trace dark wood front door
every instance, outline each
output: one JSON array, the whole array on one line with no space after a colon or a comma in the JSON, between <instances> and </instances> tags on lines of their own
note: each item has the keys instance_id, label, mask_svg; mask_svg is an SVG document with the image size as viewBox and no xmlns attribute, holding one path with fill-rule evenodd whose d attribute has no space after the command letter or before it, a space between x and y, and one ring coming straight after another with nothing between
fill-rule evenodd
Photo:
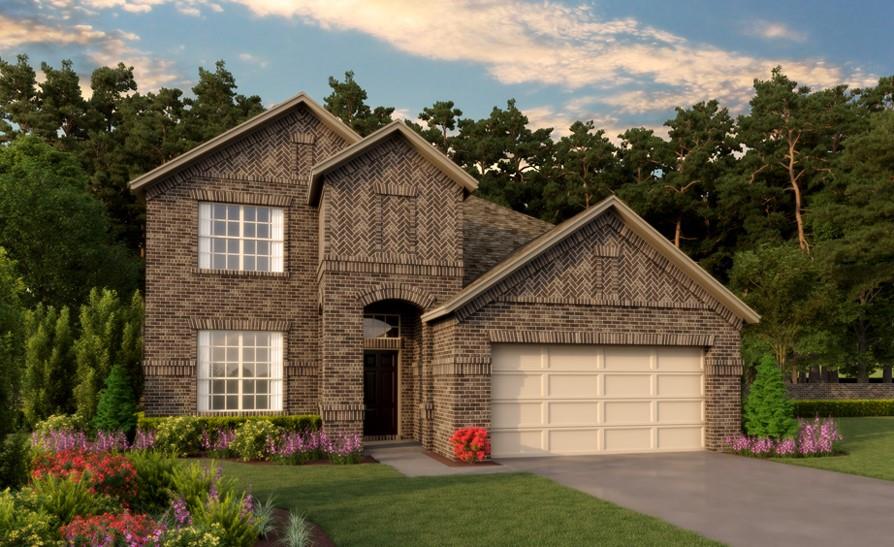
<instances>
[{"instance_id":1,"label":"dark wood front door","mask_svg":"<svg viewBox=\"0 0 894 547\"><path fill-rule=\"evenodd\" d=\"M365 351L364 356L364 436L385 436L397 434L397 352L391 351Z\"/></svg>"}]
</instances>

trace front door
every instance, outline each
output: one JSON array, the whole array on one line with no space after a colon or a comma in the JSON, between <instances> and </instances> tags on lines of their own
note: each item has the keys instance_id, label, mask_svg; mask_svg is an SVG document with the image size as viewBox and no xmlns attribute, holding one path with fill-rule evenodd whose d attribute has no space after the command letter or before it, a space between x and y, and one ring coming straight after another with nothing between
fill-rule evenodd
<instances>
[{"instance_id":1,"label":"front door","mask_svg":"<svg viewBox=\"0 0 894 547\"><path fill-rule=\"evenodd\" d=\"M364 351L364 436L392 436L397 434L397 351Z\"/></svg>"}]
</instances>

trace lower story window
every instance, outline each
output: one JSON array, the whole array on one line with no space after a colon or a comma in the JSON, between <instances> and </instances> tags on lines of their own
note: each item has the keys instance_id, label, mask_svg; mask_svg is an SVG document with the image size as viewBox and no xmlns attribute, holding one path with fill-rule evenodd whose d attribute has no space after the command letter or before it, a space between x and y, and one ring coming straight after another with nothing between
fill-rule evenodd
<instances>
[{"instance_id":1,"label":"lower story window","mask_svg":"<svg viewBox=\"0 0 894 547\"><path fill-rule=\"evenodd\" d=\"M198 410L236 412L262 410L282 411L282 368L283 364L282 333L253 331L200 331L198 335Z\"/></svg>"}]
</instances>

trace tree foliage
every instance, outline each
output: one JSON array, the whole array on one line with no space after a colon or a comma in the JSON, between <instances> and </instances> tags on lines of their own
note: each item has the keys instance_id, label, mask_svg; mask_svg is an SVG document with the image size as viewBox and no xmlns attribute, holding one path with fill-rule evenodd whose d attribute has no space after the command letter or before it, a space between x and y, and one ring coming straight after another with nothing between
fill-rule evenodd
<instances>
[{"instance_id":1,"label":"tree foliage","mask_svg":"<svg viewBox=\"0 0 894 547\"><path fill-rule=\"evenodd\" d=\"M129 434L136 429L136 403L131 381L125 368L116 363L112 368L105 381L105 387L100 393L96 414L92 423L95 430L100 431L123 431Z\"/></svg>"},{"instance_id":2,"label":"tree foliage","mask_svg":"<svg viewBox=\"0 0 894 547\"><path fill-rule=\"evenodd\" d=\"M22 410L27 424L33 425L53 414L65 414L73 411L74 407L71 395L73 383L73 336L68 307L57 308L39 304L33 309L25 312L23 318L24 340L24 367L21 391Z\"/></svg>"},{"instance_id":3,"label":"tree foliage","mask_svg":"<svg viewBox=\"0 0 894 547\"><path fill-rule=\"evenodd\" d=\"M384 107L380 106L373 108L366 104L367 92L354 80L354 71L346 71L343 82L330 75L328 83L333 92L324 99L325 107L358 133L363 136L367 135L391 122L391 116L394 111L394 107Z\"/></svg>"},{"instance_id":4,"label":"tree foliage","mask_svg":"<svg viewBox=\"0 0 894 547\"><path fill-rule=\"evenodd\" d=\"M4 248L0 247L0 439L14 430L17 420L18 397L21 375L22 349L22 331L21 322L23 310L22 299L24 284L18 276L14 262L8 257Z\"/></svg>"},{"instance_id":5,"label":"tree foliage","mask_svg":"<svg viewBox=\"0 0 894 547\"><path fill-rule=\"evenodd\" d=\"M797 421L794 416L794 407L787 397L780 368L771 356L764 356L758 365L756 378L751 385L746 399L743 406L743 414L745 430L749 436L766 437L777 439L793 436L797 433Z\"/></svg>"}]
</instances>

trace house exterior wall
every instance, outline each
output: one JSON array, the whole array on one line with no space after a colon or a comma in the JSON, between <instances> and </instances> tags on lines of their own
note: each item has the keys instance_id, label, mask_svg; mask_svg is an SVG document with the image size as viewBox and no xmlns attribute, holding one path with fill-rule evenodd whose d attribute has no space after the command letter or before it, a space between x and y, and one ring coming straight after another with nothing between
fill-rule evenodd
<instances>
[{"instance_id":1,"label":"house exterior wall","mask_svg":"<svg viewBox=\"0 0 894 547\"><path fill-rule=\"evenodd\" d=\"M705 348L706 447L718 450L724 437L740 431L740 381L741 377L740 342L740 322L626 227L617 215L609 211L459 310L456 317L437 322L432 328L435 332L435 366L434 447L439 452L449 456L448 433L462 426L490 426L490 367L492 343L679 345Z\"/></svg>"},{"instance_id":2,"label":"house exterior wall","mask_svg":"<svg viewBox=\"0 0 894 547\"><path fill-rule=\"evenodd\" d=\"M348 144L320 122L306 107L300 106L247 136L150 188L146 196L146 319L144 337L145 406L148 415L190 414L197 412L196 387L197 330L209 328L275 330L284 331L283 408L286 413L318 412L319 370L319 320L317 292L317 210L306 205L307 181L311 166L344 148ZM198 201L212 201L277 206L285 208L285 256L283 273L247 273L198 270Z\"/></svg>"}]
</instances>

